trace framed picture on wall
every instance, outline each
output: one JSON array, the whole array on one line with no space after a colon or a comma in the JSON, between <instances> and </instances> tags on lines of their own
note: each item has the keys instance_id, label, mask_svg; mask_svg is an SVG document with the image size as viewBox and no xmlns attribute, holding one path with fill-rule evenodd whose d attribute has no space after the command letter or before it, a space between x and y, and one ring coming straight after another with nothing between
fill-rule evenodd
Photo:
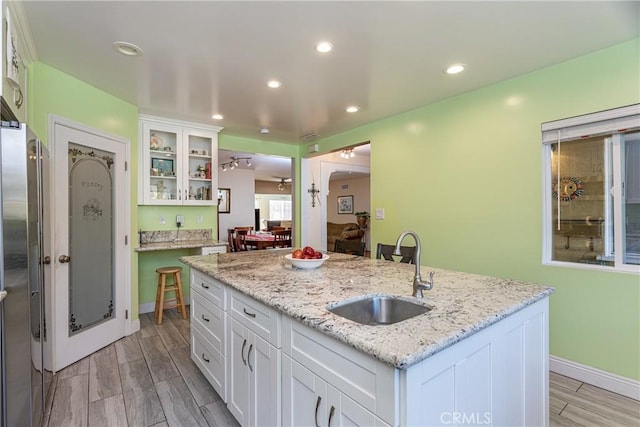
<instances>
[{"instance_id":1,"label":"framed picture on wall","mask_svg":"<svg viewBox=\"0 0 640 427\"><path fill-rule=\"evenodd\" d=\"M230 213L230 188L218 188L218 213Z\"/></svg>"},{"instance_id":2,"label":"framed picture on wall","mask_svg":"<svg viewBox=\"0 0 640 427\"><path fill-rule=\"evenodd\" d=\"M338 214L352 214L354 213L353 206L353 195L349 195L347 196L338 196L337 200L337 204Z\"/></svg>"}]
</instances>

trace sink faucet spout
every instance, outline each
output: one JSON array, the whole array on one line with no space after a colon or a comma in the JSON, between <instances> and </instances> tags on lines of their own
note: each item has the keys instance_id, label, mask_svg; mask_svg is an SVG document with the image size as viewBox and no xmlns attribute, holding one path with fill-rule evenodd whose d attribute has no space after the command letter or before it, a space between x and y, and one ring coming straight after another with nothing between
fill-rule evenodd
<instances>
[{"instance_id":1,"label":"sink faucet spout","mask_svg":"<svg viewBox=\"0 0 640 427\"><path fill-rule=\"evenodd\" d=\"M420 270L421 243L418 235L412 231L405 231L400 234L397 240L393 255L401 255L400 249L402 240L408 235L411 235L414 239L416 243L416 247L414 257L415 269L415 273L413 281L413 291L412 296L419 298L423 298L423 290L428 290L432 289L434 272L429 272L429 281L422 281Z\"/></svg>"}]
</instances>

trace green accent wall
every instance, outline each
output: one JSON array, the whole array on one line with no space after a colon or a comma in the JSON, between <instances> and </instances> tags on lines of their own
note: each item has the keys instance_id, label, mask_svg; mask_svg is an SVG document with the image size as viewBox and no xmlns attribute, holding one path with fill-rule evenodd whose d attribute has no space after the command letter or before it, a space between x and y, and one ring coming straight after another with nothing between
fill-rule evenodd
<instances>
[{"instance_id":1,"label":"green accent wall","mask_svg":"<svg viewBox=\"0 0 640 427\"><path fill-rule=\"evenodd\" d=\"M137 239L137 157L138 111L137 107L96 88L45 64L37 62L28 67L28 106L27 123L46 144L49 139L49 114L53 114L111 134L130 140L131 218L130 243L135 243ZM134 320L138 317L138 267L137 254L133 249L136 244L131 244L131 315Z\"/></svg>"},{"instance_id":2,"label":"green accent wall","mask_svg":"<svg viewBox=\"0 0 640 427\"><path fill-rule=\"evenodd\" d=\"M324 152L366 140L371 140L371 209L385 207L386 220L371 220L372 244L394 242L399 234L407 228L416 231L422 239L422 264L456 270L536 282L553 286L557 289L550 299L550 354L640 381L640 280L637 274L606 272L546 266L542 265L542 170L541 123L640 102L640 39L622 44L436 103L316 142ZM472 65L465 73L474 73Z\"/></svg>"}]
</instances>

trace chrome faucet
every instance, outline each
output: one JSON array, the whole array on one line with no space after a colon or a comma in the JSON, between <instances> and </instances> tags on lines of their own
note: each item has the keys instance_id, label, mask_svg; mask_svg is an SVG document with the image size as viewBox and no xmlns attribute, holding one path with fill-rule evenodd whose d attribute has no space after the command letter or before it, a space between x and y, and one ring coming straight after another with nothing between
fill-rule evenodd
<instances>
[{"instance_id":1,"label":"chrome faucet","mask_svg":"<svg viewBox=\"0 0 640 427\"><path fill-rule=\"evenodd\" d=\"M400 249L402 240L408 235L411 235L414 239L416 243L416 247L414 256L415 270L415 275L413 281L413 291L412 296L419 298L423 298L423 290L430 290L433 286L433 277L435 272L430 272L428 281L423 282L421 278L420 266L421 243L417 234L412 231L405 231L398 237L393 255L401 255Z\"/></svg>"}]
</instances>

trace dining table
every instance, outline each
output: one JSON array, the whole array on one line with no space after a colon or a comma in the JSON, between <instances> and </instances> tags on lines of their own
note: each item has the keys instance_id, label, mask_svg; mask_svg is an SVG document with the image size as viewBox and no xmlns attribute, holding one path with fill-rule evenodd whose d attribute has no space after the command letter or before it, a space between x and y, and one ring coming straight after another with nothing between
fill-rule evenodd
<instances>
[{"instance_id":1,"label":"dining table","mask_svg":"<svg viewBox=\"0 0 640 427\"><path fill-rule=\"evenodd\" d=\"M275 238L273 234L269 233L259 232L261 233L247 234L245 238L245 243L246 245L259 250L274 247L274 242Z\"/></svg>"}]
</instances>

